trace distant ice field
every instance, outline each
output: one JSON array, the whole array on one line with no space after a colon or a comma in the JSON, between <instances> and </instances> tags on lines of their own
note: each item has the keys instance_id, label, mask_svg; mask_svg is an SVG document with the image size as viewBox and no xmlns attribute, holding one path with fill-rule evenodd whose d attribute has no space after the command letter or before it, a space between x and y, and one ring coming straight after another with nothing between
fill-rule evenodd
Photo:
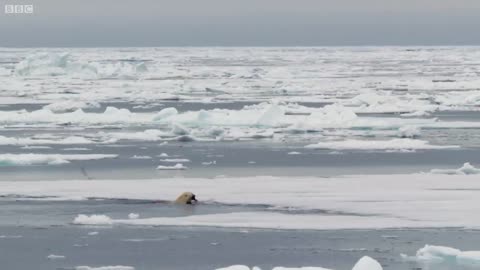
<instances>
[{"instance_id":1,"label":"distant ice field","mask_svg":"<svg viewBox=\"0 0 480 270\"><path fill-rule=\"evenodd\" d=\"M431 270L476 269L480 263L478 249L480 164L480 47L440 47L204 48L0 48L0 237L0 260L7 269L143 270L156 269L214 269L240 264L268 269L281 265L291 267L312 266L349 270L364 255L372 256L387 270L414 269ZM183 191L193 191L201 203L195 206L176 206L170 202ZM455 249L424 244L449 246Z\"/></svg>"},{"instance_id":2,"label":"distant ice field","mask_svg":"<svg viewBox=\"0 0 480 270\"><path fill-rule=\"evenodd\" d=\"M61 48L0 49L0 151L8 156L0 156L1 180L137 178L152 178L178 175L190 177L274 175L326 176L347 174L408 173L434 169L455 168L466 162L478 163L480 96L478 73L480 47L384 47L330 48ZM111 155L116 157L92 160L80 155ZM189 160L188 164L166 164L165 159ZM76 160L58 159L63 155L76 155ZM156 170L169 167L180 170Z\"/></svg>"}]
</instances>

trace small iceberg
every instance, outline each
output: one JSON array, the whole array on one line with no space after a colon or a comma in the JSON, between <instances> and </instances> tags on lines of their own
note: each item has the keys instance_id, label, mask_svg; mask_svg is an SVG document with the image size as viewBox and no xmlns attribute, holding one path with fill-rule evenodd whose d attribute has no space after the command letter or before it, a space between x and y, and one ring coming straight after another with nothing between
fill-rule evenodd
<instances>
[{"instance_id":1,"label":"small iceberg","mask_svg":"<svg viewBox=\"0 0 480 270\"><path fill-rule=\"evenodd\" d=\"M47 259L52 260L61 260L66 258L65 256L61 255L59 255L51 254L47 256Z\"/></svg>"},{"instance_id":2,"label":"small iceberg","mask_svg":"<svg viewBox=\"0 0 480 270\"><path fill-rule=\"evenodd\" d=\"M352 269L353 270L381 270L383 269L379 262L370 257L366 256L364 256L358 261Z\"/></svg>"},{"instance_id":3,"label":"small iceberg","mask_svg":"<svg viewBox=\"0 0 480 270\"><path fill-rule=\"evenodd\" d=\"M403 254L400 255L404 260L409 261L415 261L427 265L448 265L456 269L458 266L463 267L472 267L472 269L478 269L480 266L480 251L463 251L451 247L439 246L426 245L417 251L415 256L410 256Z\"/></svg>"},{"instance_id":4,"label":"small iceberg","mask_svg":"<svg viewBox=\"0 0 480 270\"><path fill-rule=\"evenodd\" d=\"M77 77L97 77L98 70L94 66L84 63L72 61L69 53L37 53L28 56L22 61L15 66L15 74L18 76L58 76L69 75Z\"/></svg>"},{"instance_id":5,"label":"small iceberg","mask_svg":"<svg viewBox=\"0 0 480 270\"><path fill-rule=\"evenodd\" d=\"M383 270L383 269L379 262L372 258L367 256L364 256L355 264L352 270ZM271 270L331 270L326 268L320 267L284 267L278 266L280 267L275 267ZM215 269L218 270L261 270L259 267L255 266L251 268L247 266L243 265L235 265L227 267Z\"/></svg>"},{"instance_id":6,"label":"small iceberg","mask_svg":"<svg viewBox=\"0 0 480 270\"><path fill-rule=\"evenodd\" d=\"M421 133L420 128L419 128L415 126L404 126L398 129L398 137L403 138L415 138L419 137Z\"/></svg>"},{"instance_id":7,"label":"small iceberg","mask_svg":"<svg viewBox=\"0 0 480 270\"><path fill-rule=\"evenodd\" d=\"M177 163L176 165L170 166L159 165L157 168L157 170L185 170L188 168L181 163Z\"/></svg>"},{"instance_id":8,"label":"small iceberg","mask_svg":"<svg viewBox=\"0 0 480 270\"><path fill-rule=\"evenodd\" d=\"M104 215L89 215L91 216L80 214L74 219L72 223L78 225L111 225L113 224L113 220L108 216Z\"/></svg>"},{"instance_id":9,"label":"small iceberg","mask_svg":"<svg viewBox=\"0 0 480 270\"><path fill-rule=\"evenodd\" d=\"M438 174L457 175L467 175L480 174L480 169L475 167L468 162L467 162L463 164L463 166L457 169L431 169L430 173L434 174Z\"/></svg>"},{"instance_id":10,"label":"small iceberg","mask_svg":"<svg viewBox=\"0 0 480 270\"><path fill-rule=\"evenodd\" d=\"M141 216L137 213L130 213L128 216L129 219L137 219Z\"/></svg>"}]
</instances>

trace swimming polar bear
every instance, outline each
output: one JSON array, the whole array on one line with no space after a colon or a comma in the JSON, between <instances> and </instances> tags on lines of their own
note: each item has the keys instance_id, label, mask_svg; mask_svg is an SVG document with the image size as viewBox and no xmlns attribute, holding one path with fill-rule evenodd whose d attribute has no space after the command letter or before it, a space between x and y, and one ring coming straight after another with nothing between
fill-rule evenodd
<instances>
[{"instance_id":1,"label":"swimming polar bear","mask_svg":"<svg viewBox=\"0 0 480 270\"><path fill-rule=\"evenodd\" d=\"M175 200L175 204L193 204L198 202L198 200L196 198L195 194L194 194L190 192L184 192Z\"/></svg>"}]
</instances>

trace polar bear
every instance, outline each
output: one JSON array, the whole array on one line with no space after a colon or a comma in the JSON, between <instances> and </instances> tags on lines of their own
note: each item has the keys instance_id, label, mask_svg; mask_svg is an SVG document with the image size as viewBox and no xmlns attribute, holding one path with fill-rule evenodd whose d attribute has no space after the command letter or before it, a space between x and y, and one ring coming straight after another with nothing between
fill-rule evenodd
<instances>
[{"instance_id":1,"label":"polar bear","mask_svg":"<svg viewBox=\"0 0 480 270\"><path fill-rule=\"evenodd\" d=\"M195 194L194 194L190 192L184 192L175 200L175 204L194 204L198 202L198 201L196 198Z\"/></svg>"}]
</instances>

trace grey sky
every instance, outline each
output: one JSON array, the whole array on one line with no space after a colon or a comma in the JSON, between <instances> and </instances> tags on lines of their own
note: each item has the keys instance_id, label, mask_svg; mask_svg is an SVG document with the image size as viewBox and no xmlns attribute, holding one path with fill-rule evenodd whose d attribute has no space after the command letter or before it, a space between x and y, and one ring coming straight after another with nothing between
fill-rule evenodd
<instances>
[{"instance_id":1,"label":"grey sky","mask_svg":"<svg viewBox=\"0 0 480 270\"><path fill-rule=\"evenodd\" d=\"M480 0L275 0L74 0L0 0L1 5L0 22L0 46L180 46L184 45L191 46L280 46L355 45L480 45ZM33 4L36 12L32 15L3 14L4 4Z\"/></svg>"}]
</instances>

